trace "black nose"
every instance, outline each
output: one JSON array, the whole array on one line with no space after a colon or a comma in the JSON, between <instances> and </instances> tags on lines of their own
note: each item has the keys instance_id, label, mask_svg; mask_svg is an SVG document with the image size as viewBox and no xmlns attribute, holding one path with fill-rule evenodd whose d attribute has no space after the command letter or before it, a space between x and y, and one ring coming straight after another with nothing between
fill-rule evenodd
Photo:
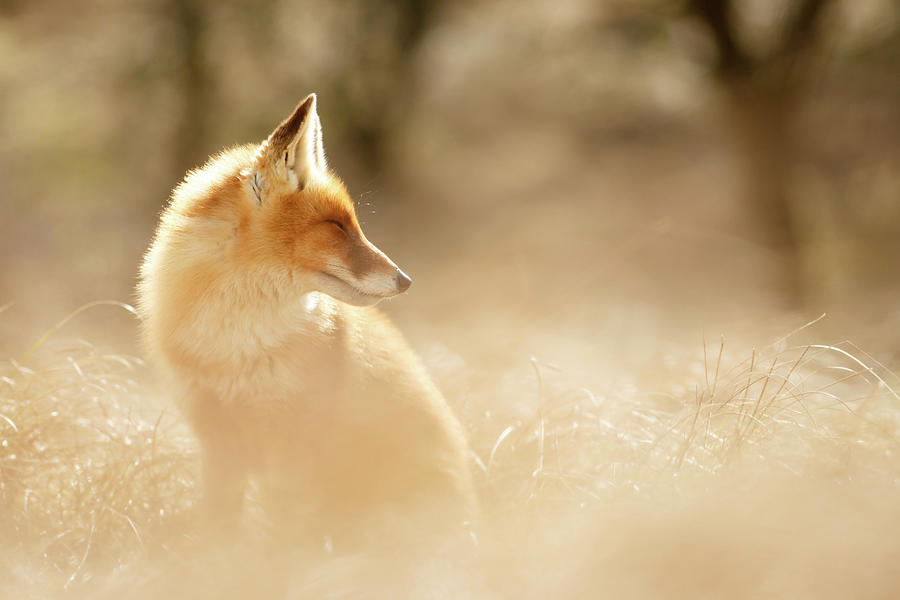
<instances>
[{"instance_id":1,"label":"black nose","mask_svg":"<svg viewBox=\"0 0 900 600\"><path fill-rule=\"evenodd\" d=\"M396 278L396 284L398 289L400 293L404 292L410 287L411 283L411 279L404 272L400 271Z\"/></svg>"}]
</instances>

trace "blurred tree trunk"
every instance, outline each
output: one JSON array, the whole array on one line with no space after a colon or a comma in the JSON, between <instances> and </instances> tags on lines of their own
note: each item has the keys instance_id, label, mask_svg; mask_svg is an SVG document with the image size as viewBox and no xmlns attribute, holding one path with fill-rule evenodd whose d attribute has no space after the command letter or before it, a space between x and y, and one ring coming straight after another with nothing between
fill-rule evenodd
<instances>
[{"instance_id":1,"label":"blurred tree trunk","mask_svg":"<svg viewBox=\"0 0 900 600\"><path fill-rule=\"evenodd\" d=\"M725 89L727 118L738 150L744 162L744 191L756 221L756 241L775 255L775 283L784 294L787 305L799 308L804 302L805 275L801 259L796 219L787 195L793 154L790 128L795 97L786 90L773 90L754 81L743 79L732 79L722 82Z\"/></svg>"},{"instance_id":2,"label":"blurred tree trunk","mask_svg":"<svg viewBox=\"0 0 900 600\"><path fill-rule=\"evenodd\" d=\"M814 45L816 24L829 0L797 0L794 11L785 24L779 40L764 56L755 55L741 45L736 32L733 3L728 0L690 0L689 9L709 30L718 51L718 59L714 67L714 76L724 93L727 115L736 145L744 161L747 199L756 217L757 241L776 255L776 285L783 291L787 304L798 309L805 303L805 279L796 217L788 199L789 180L795 159L792 126L798 104L803 100L809 66L807 60Z\"/></svg>"},{"instance_id":3,"label":"blurred tree trunk","mask_svg":"<svg viewBox=\"0 0 900 600\"><path fill-rule=\"evenodd\" d=\"M363 26L364 37L357 44L356 68L351 70L353 74L338 81L334 95L340 109L348 118L347 125L366 169L374 173L388 166L388 153L395 127L400 127L416 93L415 62L421 43L434 23L443 0L372 0L361 5L366 23L380 23L384 26ZM391 41L381 54L373 54L373 48L385 48L384 39L387 35Z\"/></svg>"},{"instance_id":4,"label":"blurred tree trunk","mask_svg":"<svg viewBox=\"0 0 900 600\"><path fill-rule=\"evenodd\" d=\"M212 81L205 54L205 29L208 25L207 11L204 0L168 0L167 11L173 27L176 46L174 72L176 84L182 102L181 109L174 131L173 148L173 169L177 174L176 180L180 178L186 170L198 166L207 156L209 96Z\"/></svg>"}]
</instances>

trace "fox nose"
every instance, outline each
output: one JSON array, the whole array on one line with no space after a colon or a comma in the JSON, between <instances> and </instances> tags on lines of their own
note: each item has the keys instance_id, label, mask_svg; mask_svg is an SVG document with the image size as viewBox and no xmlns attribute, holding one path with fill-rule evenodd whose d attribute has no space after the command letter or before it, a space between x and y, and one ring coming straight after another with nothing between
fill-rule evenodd
<instances>
[{"instance_id":1,"label":"fox nose","mask_svg":"<svg viewBox=\"0 0 900 600\"><path fill-rule=\"evenodd\" d=\"M401 271L400 271L396 278L396 284L398 289L400 293L404 292L410 287L411 283L411 278Z\"/></svg>"}]
</instances>

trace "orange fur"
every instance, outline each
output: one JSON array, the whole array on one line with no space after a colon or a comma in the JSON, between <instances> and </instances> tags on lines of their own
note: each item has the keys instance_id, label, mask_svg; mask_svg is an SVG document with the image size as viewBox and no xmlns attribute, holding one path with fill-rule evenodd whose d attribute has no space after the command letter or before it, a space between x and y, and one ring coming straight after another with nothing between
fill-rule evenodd
<instances>
[{"instance_id":1,"label":"orange fur","mask_svg":"<svg viewBox=\"0 0 900 600\"><path fill-rule=\"evenodd\" d=\"M386 539L403 529L412 532L424 526L463 522L472 515L473 497L466 445L460 425L403 337L377 309L364 306L405 290L410 280L363 236L346 188L325 166L314 96L310 96L262 145L237 147L212 158L203 168L190 172L174 192L142 265L138 294L146 350L171 382L204 450L206 507L221 518L237 518L249 477L257 479L264 504L277 527L317 543L322 536L357 541L370 537Z\"/></svg>"}]
</instances>

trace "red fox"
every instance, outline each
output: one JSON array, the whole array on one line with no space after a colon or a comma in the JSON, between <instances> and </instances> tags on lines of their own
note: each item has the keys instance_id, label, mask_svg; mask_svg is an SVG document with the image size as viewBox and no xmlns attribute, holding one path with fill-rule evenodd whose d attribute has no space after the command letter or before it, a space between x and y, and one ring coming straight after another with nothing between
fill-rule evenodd
<instances>
[{"instance_id":1,"label":"red fox","mask_svg":"<svg viewBox=\"0 0 900 600\"><path fill-rule=\"evenodd\" d=\"M238 146L213 157L203 167L190 172L173 193L142 264L137 292L143 337L149 356L169 378L200 443L204 459L205 508L220 518L238 519L249 479L256 480L262 504L278 532L291 531L316 543L326 537L364 542L368 534L389 541L392 531L461 523L472 516L474 499L467 446L460 424L416 356L389 320L371 305L406 291L412 280L364 236L345 186L326 166L315 94L311 94L259 145Z\"/></svg>"}]
</instances>

